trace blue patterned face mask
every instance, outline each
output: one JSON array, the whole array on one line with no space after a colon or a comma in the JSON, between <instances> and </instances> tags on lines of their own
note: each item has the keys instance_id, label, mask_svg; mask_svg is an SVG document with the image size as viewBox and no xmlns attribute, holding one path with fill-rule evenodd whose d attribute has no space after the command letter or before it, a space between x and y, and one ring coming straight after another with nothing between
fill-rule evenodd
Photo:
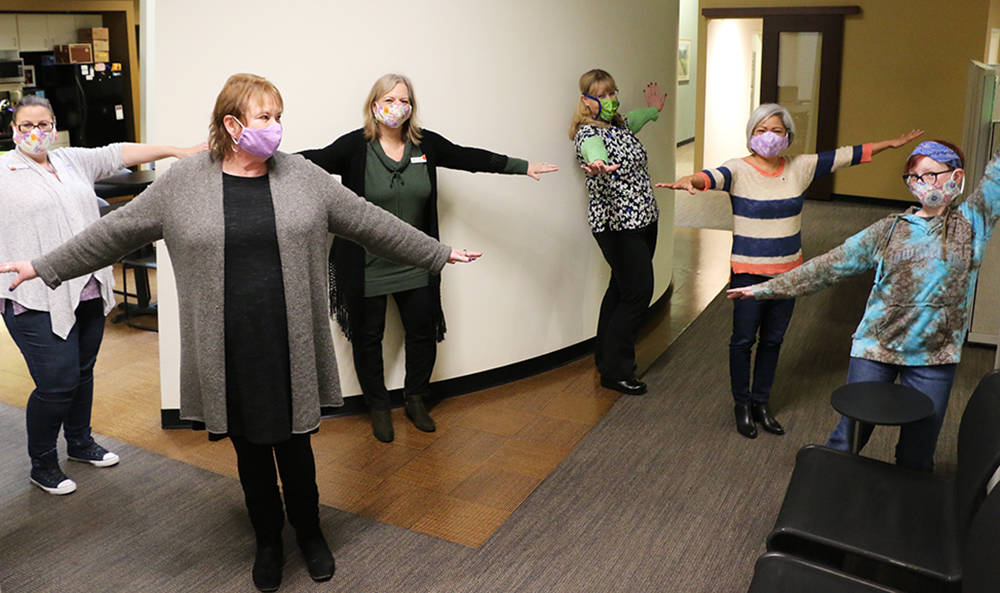
<instances>
[{"instance_id":1,"label":"blue patterned face mask","mask_svg":"<svg viewBox=\"0 0 1000 593\"><path fill-rule=\"evenodd\" d=\"M939 187L930 183L912 182L908 184L909 189L916 199L925 207L936 208L950 204L955 198L961 194L964 189L964 175L960 185L954 178L954 171L952 171L950 178Z\"/></svg>"}]
</instances>

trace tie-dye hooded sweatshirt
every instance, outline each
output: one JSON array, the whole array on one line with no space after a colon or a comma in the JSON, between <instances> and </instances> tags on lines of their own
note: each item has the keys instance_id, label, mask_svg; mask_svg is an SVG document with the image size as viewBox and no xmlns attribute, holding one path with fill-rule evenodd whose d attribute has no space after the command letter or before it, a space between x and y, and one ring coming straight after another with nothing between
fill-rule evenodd
<instances>
[{"instance_id":1,"label":"tie-dye hooded sweatshirt","mask_svg":"<svg viewBox=\"0 0 1000 593\"><path fill-rule=\"evenodd\" d=\"M916 216L917 207L883 219L848 239L840 246L791 271L759 285L754 290L755 299L785 298L813 293L844 278L874 269L876 274L864 315L853 336L851 356L885 363L909 366L939 365L959 362L963 343L968 329L969 314L979 268L995 223L1000 215L1000 165L996 159L987 166L986 175L979 187L968 199L939 216L927 219Z\"/></svg>"}]
</instances>

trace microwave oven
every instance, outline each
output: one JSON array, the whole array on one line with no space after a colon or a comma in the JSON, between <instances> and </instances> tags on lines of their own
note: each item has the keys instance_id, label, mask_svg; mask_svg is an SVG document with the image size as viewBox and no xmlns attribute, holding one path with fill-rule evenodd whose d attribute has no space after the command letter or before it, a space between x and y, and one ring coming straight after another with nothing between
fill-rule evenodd
<instances>
[{"instance_id":1,"label":"microwave oven","mask_svg":"<svg viewBox=\"0 0 1000 593\"><path fill-rule=\"evenodd\" d=\"M8 59L0 59L0 83L24 83L24 70L23 59L19 58L15 59Z\"/></svg>"}]
</instances>

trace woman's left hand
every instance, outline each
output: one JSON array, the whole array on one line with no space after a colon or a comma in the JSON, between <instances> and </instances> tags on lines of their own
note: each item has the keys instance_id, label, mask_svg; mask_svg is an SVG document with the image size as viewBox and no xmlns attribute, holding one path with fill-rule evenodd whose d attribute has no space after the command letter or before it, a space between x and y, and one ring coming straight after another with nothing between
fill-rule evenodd
<instances>
[{"instance_id":1,"label":"woman's left hand","mask_svg":"<svg viewBox=\"0 0 1000 593\"><path fill-rule=\"evenodd\" d=\"M188 157L209 150L208 142L203 142L190 147L178 149L175 156L179 159Z\"/></svg>"},{"instance_id":2,"label":"woman's left hand","mask_svg":"<svg viewBox=\"0 0 1000 593\"><path fill-rule=\"evenodd\" d=\"M658 111L662 111L665 103L666 95L660 91L658 83L651 81L643 91L648 106L657 108Z\"/></svg>"},{"instance_id":3,"label":"woman's left hand","mask_svg":"<svg viewBox=\"0 0 1000 593\"><path fill-rule=\"evenodd\" d=\"M0 264L0 273L16 273L17 275L9 287L10 292L14 290L23 282L38 277L30 261L15 261Z\"/></svg>"},{"instance_id":4,"label":"woman's left hand","mask_svg":"<svg viewBox=\"0 0 1000 593\"><path fill-rule=\"evenodd\" d=\"M754 298L754 285L731 289L727 289L727 297L731 299L750 299Z\"/></svg>"},{"instance_id":5,"label":"woman's left hand","mask_svg":"<svg viewBox=\"0 0 1000 593\"><path fill-rule=\"evenodd\" d=\"M460 262L469 263L474 261L483 255L482 252L470 251L464 249L462 250L452 249L452 250L447 263L452 264Z\"/></svg>"},{"instance_id":6,"label":"woman's left hand","mask_svg":"<svg viewBox=\"0 0 1000 593\"><path fill-rule=\"evenodd\" d=\"M540 175L558 171L558 166L548 162L529 162L526 175L537 181L540 180Z\"/></svg>"}]
</instances>

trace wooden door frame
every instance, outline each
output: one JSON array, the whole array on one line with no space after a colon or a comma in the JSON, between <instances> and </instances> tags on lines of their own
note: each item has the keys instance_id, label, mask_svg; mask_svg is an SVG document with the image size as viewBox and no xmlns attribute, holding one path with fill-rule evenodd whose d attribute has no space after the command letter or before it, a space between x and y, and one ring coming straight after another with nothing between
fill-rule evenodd
<instances>
[{"instance_id":1,"label":"wooden door frame","mask_svg":"<svg viewBox=\"0 0 1000 593\"><path fill-rule=\"evenodd\" d=\"M112 61L121 62L129 78L126 100L130 101L133 136L136 142L141 142L142 136L141 123L140 66L138 59L136 32L138 25L135 0L4 0L1 12L10 13L97 13L102 15L105 25L109 30L111 57Z\"/></svg>"}]
</instances>

